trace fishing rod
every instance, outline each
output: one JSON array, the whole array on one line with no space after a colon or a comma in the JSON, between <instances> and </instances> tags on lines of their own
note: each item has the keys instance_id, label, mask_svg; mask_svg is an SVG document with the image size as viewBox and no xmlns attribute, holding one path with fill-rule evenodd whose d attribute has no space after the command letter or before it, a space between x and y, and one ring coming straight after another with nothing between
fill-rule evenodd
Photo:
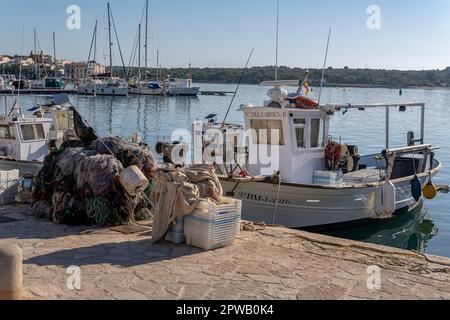
<instances>
[{"instance_id":1,"label":"fishing rod","mask_svg":"<svg viewBox=\"0 0 450 320\"><path fill-rule=\"evenodd\" d=\"M235 99L238 91L240 87L242 81L246 70L247 70L249 64L254 51L254 48L252 48L246 64L241 74L241 76L237 85L236 89L234 93L231 101L226 114L222 123L222 125L221 127L223 128L225 124L225 122L228 116Z\"/></svg>"},{"instance_id":2,"label":"fishing rod","mask_svg":"<svg viewBox=\"0 0 450 320\"><path fill-rule=\"evenodd\" d=\"M324 78L326 65L327 63L328 53L330 40L331 32L331 30L333 29L329 28L328 38L327 43L325 56L321 79L320 86L318 102L319 106L320 104L321 97L322 91Z\"/></svg>"}]
</instances>

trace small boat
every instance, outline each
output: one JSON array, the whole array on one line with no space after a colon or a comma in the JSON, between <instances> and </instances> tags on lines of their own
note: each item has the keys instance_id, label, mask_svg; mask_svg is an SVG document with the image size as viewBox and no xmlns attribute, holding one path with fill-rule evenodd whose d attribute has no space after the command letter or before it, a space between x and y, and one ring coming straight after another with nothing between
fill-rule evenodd
<instances>
[{"instance_id":1,"label":"small boat","mask_svg":"<svg viewBox=\"0 0 450 320\"><path fill-rule=\"evenodd\" d=\"M435 158L436 147L424 142L425 122L425 103L340 104L320 105L312 99L297 95L289 95L284 86L300 85L298 81L271 81L262 84L274 87L268 91L269 98L262 106L242 105L240 109L243 113L245 127L217 122L211 115L206 122L196 121L193 126L193 147L194 163L200 163L194 155L203 155L201 162L215 165L226 196L234 197L243 201L243 218L252 221L263 221L269 224L277 224L292 228L332 225L371 219L386 219L399 212L408 211L416 207L424 197L431 198L437 195L432 180L442 167L441 162ZM360 156L358 147L336 142L330 138L330 121L335 112L354 109L365 110L371 108L382 108L386 113L386 148L378 154ZM408 145L402 148L390 148L389 113L396 109L403 113L408 107L421 109L420 138L416 140L412 132L408 132ZM221 141L216 139L219 133L223 134Z\"/></svg>"},{"instance_id":2,"label":"small boat","mask_svg":"<svg viewBox=\"0 0 450 320\"><path fill-rule=\"evenodd\" d=\"M0 117L0 168L3 170L9 170L18 169L21 175L34 175L41 169L45 158L49 153L52 147L60 147L62 143L68 140L75 135L73 129L73 120L69 113L69 109L66 105L53 103L46 105L39 105L27 111L33 112L33 117L28 117L24 116L17 102L16 102L8 116Z\"/></svg>"},{"instance_id":3,"label":"small boat","mask_svg":"<svg viewBox=\"0 0 450 320\"><path fill-rule=\"evenodd\" d=\"M192 74L190 71L187 77L183 79L177 78L170 78L172 77L167 78L165 85L167 89L167 94L171 96L197 96L200 91L200 87L193 87L192 82ZM191 65L189 65L189 71L191 69Z\"/></svg>"}]
</instances>

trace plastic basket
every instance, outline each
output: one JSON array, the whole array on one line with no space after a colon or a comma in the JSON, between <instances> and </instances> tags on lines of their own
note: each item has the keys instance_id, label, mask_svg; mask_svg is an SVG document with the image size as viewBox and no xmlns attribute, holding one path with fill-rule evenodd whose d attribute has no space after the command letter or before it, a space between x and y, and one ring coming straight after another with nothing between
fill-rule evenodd
<instances>
[{"instance_id":1,"label":"plastic basket","mask_svg":"<svg viewBox=\"0 0 450 320\"><path fill-rule=\"evenodd\" d=\"M202 201L196 210L191 214L185 217L185 222L184 231L187 244L207 250L215 249L234 244L234 240L239 234L240 226L242 201L229 198L223 198L222 204L218 205L211 201L207 200Z\"/></svg>"}]
</instances>

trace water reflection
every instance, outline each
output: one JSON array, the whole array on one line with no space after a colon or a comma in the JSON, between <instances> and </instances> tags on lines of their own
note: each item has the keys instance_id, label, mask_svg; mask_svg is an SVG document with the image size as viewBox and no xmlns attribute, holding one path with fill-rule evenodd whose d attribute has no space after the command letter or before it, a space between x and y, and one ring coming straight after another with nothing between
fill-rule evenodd
<instances>
[{"instance_id":1,"label":"water reflection","mask_svg":"<svg viewBox=\"0 0 450 320\"><path fill-rule=\"evenodd\" d=\"M428 211L422 202L417 208L407 213L400 214L390 219L371 222L361 226L326 232L322 232L325 234L352 240L362 241L382 245L404 249L415 250L421 252L425 252L429 241L438 234L438 230L433 221L428 218Z\"/></svg>"}]
</instances>

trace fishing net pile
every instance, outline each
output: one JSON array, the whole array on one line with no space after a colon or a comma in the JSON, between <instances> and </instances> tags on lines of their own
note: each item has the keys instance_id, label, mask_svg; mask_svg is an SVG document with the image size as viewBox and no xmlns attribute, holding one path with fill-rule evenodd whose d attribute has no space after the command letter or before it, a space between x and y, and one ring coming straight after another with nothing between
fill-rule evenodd
<instances>
[{"instance_id":1,"label":"fishing net pile","mask_svg":"<svg viewBox=\"0 0 450 320\"><path fill-rule=\"evenodd\" d=\"M149 199L156 169L156 162L147 147L128 143L118 137L110 137L100 139L92 135L87 128L83 127L78 133L85 139L66 142L58 150L52 150L45 160L43 168L36 178L36 186L33 192L33 210L35 215L48 218L58 224L77 225L91 225L104 226L121 225L133 220L143 220L151 217L151 203ZM147 190L131 195L125 189L119 180L121 173L130 166L136 166L144 175L148 181Z\"/></svg>"}]
</instances>

